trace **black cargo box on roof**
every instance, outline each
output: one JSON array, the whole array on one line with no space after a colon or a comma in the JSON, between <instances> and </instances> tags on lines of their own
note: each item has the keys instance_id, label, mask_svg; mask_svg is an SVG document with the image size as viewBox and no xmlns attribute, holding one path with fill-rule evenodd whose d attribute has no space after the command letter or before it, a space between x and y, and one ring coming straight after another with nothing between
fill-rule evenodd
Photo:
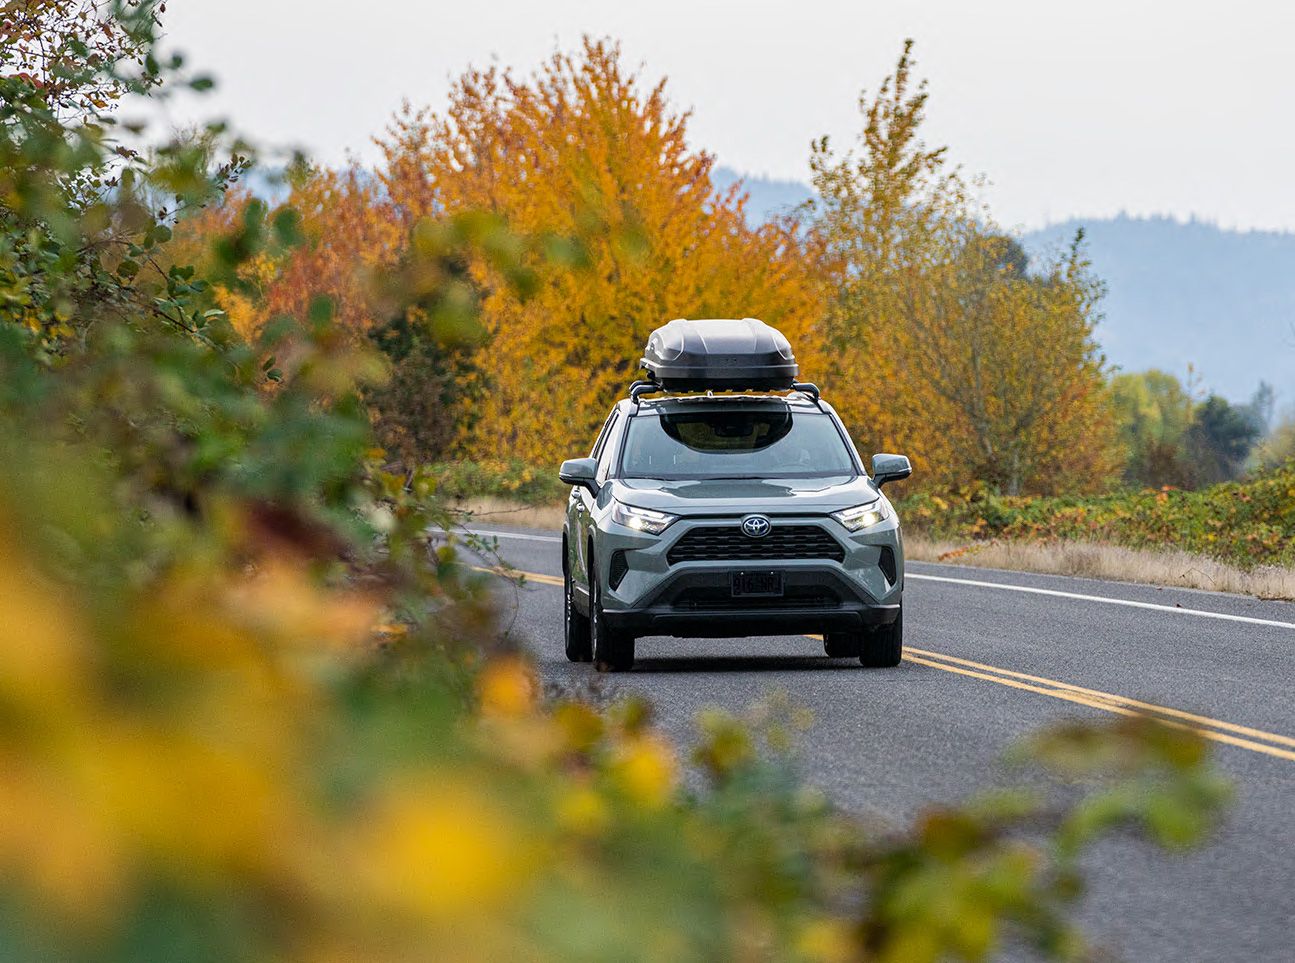
<instances>
[{"instance_id":1,"label":"black cargo box on roof","mask_svg":"<svg viewBox=\"0 0 1295 963\"><path fill-rule=\"evenodd\" d=\"M720 319L692 320L676 319L656 329L649 338L642 362L651 379L665 389L677 391L770 389L790 389L800 371L788 340L774 328L755 318L745 318L740 320Z\"/></svg>"}]
</instances>

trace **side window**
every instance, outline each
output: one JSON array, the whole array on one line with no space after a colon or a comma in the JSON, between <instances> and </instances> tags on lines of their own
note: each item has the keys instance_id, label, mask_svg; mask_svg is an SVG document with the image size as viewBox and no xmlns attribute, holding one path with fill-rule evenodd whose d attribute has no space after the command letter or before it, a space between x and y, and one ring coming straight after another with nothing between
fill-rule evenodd
<instances>
[{"instance_id":1,"label":"side window","mask_svg":"<svg viewBox=\"0 0 1295 963\"><path fill-rule=\"evenodd\" d=\"M609 476L619 452L621 439L627 419L621 417L617 416L612 423L604 438L602 451L598 455L598 465L595 477L600 484L606 481Z\"/></svg>"},{"instance_id":2,"label":"side window","mask_svg":"<svg viewBox=\"0 0 1295 963\"><path fill-rule=\"evenodd\" d=\"M608 415L591 451L590 457L596 458L600 457L603 447L608 436L610 427L618 414L618 410L613 408L612 412Z\"/></svg>"}]
</instances>

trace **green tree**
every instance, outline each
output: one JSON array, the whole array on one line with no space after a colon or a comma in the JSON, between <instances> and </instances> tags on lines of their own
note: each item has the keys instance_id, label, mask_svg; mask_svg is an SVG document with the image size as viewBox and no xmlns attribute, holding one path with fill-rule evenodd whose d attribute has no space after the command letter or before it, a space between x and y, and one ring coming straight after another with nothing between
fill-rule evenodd
<instances>
[{"instance_id":1,"label":"green tree","mask_svg":"<svg viewBox=\"0 0 1295 963\"><path fill-rule=\"evenodd\" d=\"M1166 486L1185 487L1191 483L1191 469L1187 447L1187 432L1192 423L1193 407L1190 395L1175 375L1153 369L1143 372L1117 374L1112 380L1112 395L1121 442L1126 453L1124 478L1132 483L1154 487Z\"/></svg>"},{"instance_id":2,"label":"green tree","mask_svg":"<svg viewBox=\"0 0 1295 963\"><path fill-rule=\"evenodd\" d=\"M1196 408L1188 436L1188 446L1192 464L1192 477L1198 485L1209 485L1239 477L1251 452L1261 435L1261 429L1252 412L1243 406L1234 406L1220 396L1212 395Z\"/></svg>"}]
</instances>

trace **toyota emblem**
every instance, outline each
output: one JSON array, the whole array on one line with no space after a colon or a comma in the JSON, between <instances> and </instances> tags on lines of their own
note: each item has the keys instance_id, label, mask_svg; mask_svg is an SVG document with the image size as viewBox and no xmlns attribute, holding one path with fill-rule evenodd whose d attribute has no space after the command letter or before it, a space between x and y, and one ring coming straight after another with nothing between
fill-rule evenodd
<instances>
[{"instance_id":1,"label":"toyota emblem","mask_svg":"<svg viewBox=\"0 0 1295 963\"><path fill-rule=\"evenodd\" d=\"M741 524L741 528L745 535L754 538L760 538L766 536L771 531L771 524L769 519L762 515L749 515L742 520Z\"/></svg>"}]
</instances>

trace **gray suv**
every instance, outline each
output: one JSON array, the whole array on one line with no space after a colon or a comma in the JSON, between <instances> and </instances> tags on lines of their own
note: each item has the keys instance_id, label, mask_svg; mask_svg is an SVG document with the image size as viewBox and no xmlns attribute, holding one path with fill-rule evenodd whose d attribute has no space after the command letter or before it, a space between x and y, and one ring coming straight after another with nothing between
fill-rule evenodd
<instances>
[{"instance_id":1,"label":"gray suv","mask_svg":"<svg viewBox=\"0 0 1295 963\"><path fill-rule=\"evenodd\" d=\"M695 391L712 382L731 393L736 384L771 382L753 375L724 381L742 361L726 355L692 380L657 378L631 386L631 396L613 406L589 457L564 461L559 476L572 487L563 532L565 650L571 661L594 661L601 671L630 669L638 636L714 637L822 633L828 657L856 657L866 666L896 666L902 655L903 550L899 521L880 486L911 475L909 460L901 455L875 454L870 478L839 418L814 387L792 382L790 389L720 394L679 394L664 387L671 384ZM776 331L749 318L743 321L671 322L675 326L756 325L780 339Z\"/></svg>"}]
</instances>

